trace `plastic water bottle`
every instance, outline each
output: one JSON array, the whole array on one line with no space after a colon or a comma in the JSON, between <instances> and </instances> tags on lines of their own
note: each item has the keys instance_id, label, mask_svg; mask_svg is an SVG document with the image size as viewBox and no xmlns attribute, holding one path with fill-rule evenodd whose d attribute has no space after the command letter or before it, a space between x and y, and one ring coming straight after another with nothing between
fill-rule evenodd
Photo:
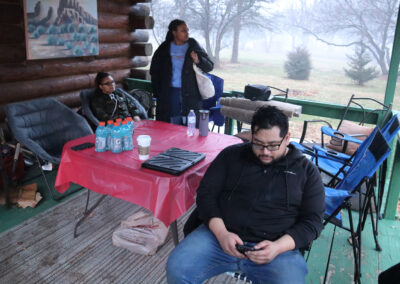
<instances>
[{"instance_id":1,"label":"plastic water bottle","mask_svg":"<svg viewBox=\"0 0 400 284\"><path fill-rule=\"evenodd\" d=\"M129 127L131 134L132 136L134 132L134 123L132 117L127 117L126 119L128 127Z\"/></svg>"},{"instance_id":2,"label":"plastic water bottle","mask_svg":"<svg viewBox=\"0 0 400 284\"><path fill-rule=\"evenodd\" d=\"M107 138L107 134L105 131L105 122L99 122L98 126L96 129L95 152L104 152L107 150L106 146Z\"/></svg>"},{"instance_id":3,"label":"plastic water bottle","mask_svg":"<svg viewBox=\"0 0 400 284\"><path fill-rule=\"evenodd\" d=\"M107 132L107 139L106 144L107 150L111 150L111 134L114 122L113 120L108 120L107 123L107 127L106 127L108 131Z\"/></svg>"},{"instance_id":4,"label":"plastic water bottle","mask_svg":"<svg viewBox=\"0 0 400 284\"><path fill-rule=\"evenodd\" d=\"M187 120L187 135L190 136L194 136L196 129L196 116L193 109L191 109L188 115Z\"/></svg>"},{"instance_id":5,"label":"plastic water bottle","mask_svg":"<svg viewBox=\"0 0 400 284\"><path fill-rule=\"evenodd\" d=\"M131 130L127 123L129 122L125 121L127 120L123 121L120 129L123 137L122 139L122 143L123 151L129 151L133 149L133 143L132 139Z\"/></svg>"},{"instance_id":6,"label":"plastic water bottle","mask_svg":"<svg viewBox=\"0 0 400 284\"><path fill-rule=\"evenodd\" d=\"M110 148L112 153L118 153L122 152L122 134L120 124L117 122L115 122L111 132L111 146Z\"/></svg>"}]
</instances>

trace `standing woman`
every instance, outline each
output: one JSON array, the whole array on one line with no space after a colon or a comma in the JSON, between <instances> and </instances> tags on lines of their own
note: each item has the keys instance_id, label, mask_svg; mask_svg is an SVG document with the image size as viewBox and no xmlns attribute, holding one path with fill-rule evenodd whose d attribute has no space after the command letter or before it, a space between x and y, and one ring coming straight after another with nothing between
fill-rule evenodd
<instances>
[{"instance_id":1,"label":"standing woman","mask_svg":"<svg viewBox=\"0 0 400 284\"><path fill-rule=\"evenodd\" d=\"M193 62L204 72L210 72L213 68L213 63L208 56L195 39L189 37L188 28L185 22L176 18L168 25L168 32L165 40L154 53L151 64L150 71L154 95L157 99L157 103L156 116L157 120L178 124L186 124L186 118L190 109L194 109L196 113L197 121L199 116L198 111L202 106L202 100L198 88L195 74L193 68Z\"/></svg>"}]
</instances>

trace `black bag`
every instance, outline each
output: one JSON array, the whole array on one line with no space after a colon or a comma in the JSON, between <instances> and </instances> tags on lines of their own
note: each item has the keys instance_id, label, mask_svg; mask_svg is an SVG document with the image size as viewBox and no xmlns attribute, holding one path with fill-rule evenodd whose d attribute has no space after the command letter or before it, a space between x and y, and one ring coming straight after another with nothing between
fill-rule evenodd
<instances>
[{"instance_id":1,"label":"black bag","mask_svg":"<svg viewBox=\"0 0 400 284\"><path fill-rule=\"evenodd\" d=\"M139 103L143 106L147 113L149 111L152 106L152 94L149 92L144 90L138 89L134 89L130 91L129 90L129 94L139 101Z\"/></svg>"},{"instance_id":2,"label":"black bag","mask_svg":"<svg viewBox=\"0 0 400 284\"><path fill-rule=\"evenodd\" d=\"M269 87L268 86L253 84L249 84L245 86L244 95L244 97L253 101L257 100L262 101L266 101L272 98L271 95L271 91Z\"/></svg>"}]
</instances>

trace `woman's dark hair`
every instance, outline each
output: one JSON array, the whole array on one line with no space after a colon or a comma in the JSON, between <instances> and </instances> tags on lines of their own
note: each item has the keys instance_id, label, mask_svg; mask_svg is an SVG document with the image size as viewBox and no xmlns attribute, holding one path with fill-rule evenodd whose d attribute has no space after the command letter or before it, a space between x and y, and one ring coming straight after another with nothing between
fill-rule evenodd
<instances>
[{"instance_id":1,"label":"woman's dark hair","mask_svg":"<svg viewBox=\"0 0 400 284\"><path fill-rule=\"evenodd\" d=\"M261 107L257 110L252 118L251 127L252 134L255 134L258 130L263 129L270 129L275 126L279 127L280 131L280 136L283 138L288 132L288 117L280 110L275 107L271 106Z\"/></svg>"},{"instance_id":2,"label":"woman's dark hair","mask_svg":"<svg viewBox=\"0 0 400 284\"><path fill-rule=\"evenodd\" d=\"M181 24L186 24L183 20L177 19L175 19L171 21L168 27L168 30L165 41L169 42L173 41L174 37L172 32L177 30L178 26L183 25Z\"/></svg>"},{"instance_id":3,"label":"woman's dark hair","mask_svg":"<svg viewBox=\"0 0 400 284\"><path fill-rule=\"evenodd\" d=\"M102 83L103 79L109 76L111 76L111 74L106 72L98 72L95 79L95 84L96 88L99 88L99 85Z\"/></svg>"}]
</instances>

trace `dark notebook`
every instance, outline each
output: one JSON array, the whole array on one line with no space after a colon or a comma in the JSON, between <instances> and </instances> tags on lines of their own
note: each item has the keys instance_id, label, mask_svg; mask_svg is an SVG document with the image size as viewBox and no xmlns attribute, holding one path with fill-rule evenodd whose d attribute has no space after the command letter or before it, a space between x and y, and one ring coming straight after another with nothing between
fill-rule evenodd
<instances>
[{"instance_id":1,"label":"dark notebook","mask_svg":"<svg viewBox=\"0 0 400 284\"><path fill-rule=\"evenodd\" d=\"M205 154L193 152L176 148L171 148L167 150L142 163L142 167L159 171L167 173L174 175L179 175L192 166L196 164L205 158Z\"/></svg>"}]
</instances>

